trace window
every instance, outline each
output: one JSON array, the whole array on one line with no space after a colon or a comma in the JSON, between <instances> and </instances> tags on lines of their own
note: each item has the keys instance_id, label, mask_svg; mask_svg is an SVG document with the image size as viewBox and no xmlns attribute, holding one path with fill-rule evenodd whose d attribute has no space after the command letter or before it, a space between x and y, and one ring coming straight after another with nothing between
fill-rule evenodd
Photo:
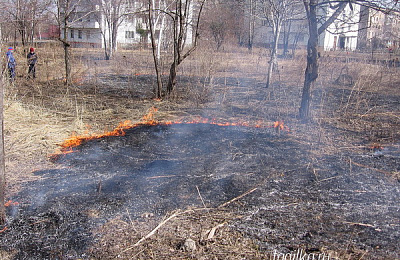
<instances>
[{"instance_id":1,"label":"window","mask_svg":"<svg viewBox=\"0 0 400 260\"><path fill-rule=\"evenodd\" d=\"M262 26L268 26L268 21L266 20L262 20Z\"/></svg>"},{"instance_id":2,"label":"window","mask_svg":"<svg viewBox=\"0 0 400 260\"><path fill-rule=\"evenodd\" d=\"M130 39L134 38L134 31L125 31L125 37L126 39Z\"/></svg>"},{"instance_id":3,"label":"window","mask_svg":"<svg viewBox=\"0 0 400 260\"><path fill-rule=\"evenodd\" d=\"M74 31L75 30L71 29L70 36L70 38L74 38Z\"/></svg>"},{"instance_id":4,"label":"window","mask_svg":"<svg viewBox=\"0 0 400 260\"><path fill-rule=\"evenodd\" d=\"M87 31L86 34L87 39L90 39L91 37L90 31Z\"/></svg>"},{"instance_id":5,"label":"window","mask_svg":"<svg viewBox=\"0 0 400 260\"><path fill-rule=\"evenodd\" d=\"M78 38L81 39L82 39L82 31L80 30L78 30Z\"/></svg>"}]
</instances>

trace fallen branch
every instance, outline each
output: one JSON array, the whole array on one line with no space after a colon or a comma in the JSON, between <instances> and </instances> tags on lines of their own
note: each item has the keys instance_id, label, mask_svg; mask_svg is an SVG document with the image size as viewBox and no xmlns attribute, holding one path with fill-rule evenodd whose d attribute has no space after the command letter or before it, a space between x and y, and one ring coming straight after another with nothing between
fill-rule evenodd
<instances>
[{"instance_id":1,"label":"fallen branch","mask_svg":"<svg viewBox=\"0 0 400 260\"><path fill-rule=\"evenodd\" d=\"M378 228L377 229L374 225L362 223L350 222L344 222L345 224L354 225L360 226L373 228L376 231L381 232L382 230Z\"/></svg>"},{"instance_id":2,"label":"fallen branch","mask_svg":"<svg viewBox=\"0 0 400 260\"><path fill-rule=\"evenodd\" d=\"M339 176L334 176L332 177L326 178L319 181L320 182L327 181L338 177Z\"/></svg>"},{"instance_id":3,"label":"fallen branch","mask_svg":"<svg viewBox=\"0 0 400 260\"><path fill-rule=\"evenodd\" d=\"M219 224L215 226L209 230L208 229L205 233L204 231L203 237L207 237L206 238L205 240L209 240L213 239L213 238L215 235L215 233L217 229L222 227L226 224L228 223L226 222Z\"/></svg>"},{"instance_id":4,"label":"fallen branch","mask_svg":"<svg viewBox=\"0 0 400 260\"><path fill-rule=\"evenodd\" d=\"M8 227L4 227L1 231L0 229L0 233L2 233L6 231L7 229L8 231Z\"/></svg>"},{"instance_id":5,"label":"fallen branch","mask_svg":"<svg viewBox=\"0 0 400 260\"><path fill-rule=\"evenodd\" d=\"M224 203L217 207L220 208L224 207L235 201L240 199L249 194L257 190L257 188L254 188L244 193L239 196L234 198L229 201Z\"/></svg>"},{"instance_id":6,"label":"fallen branch","mask_svg":"<svg viewBox=\"0 0 400 260\"><path fill-rule=\"evenodd\" d=\"M169 221L177 216L182 213L179 210L173 214L163 221L155 228L149 233L145 236L143 237L132 246L135 247L136 247L145 240L155 234L155 232ZM129 248L125 250L124 251L131 249Z\"/></svg>"},{"instance_id":7,"label":"fallen branch","mask_svg":"<svg viewBox=\"0 0 400 260\"><path fill-rule=\"evenodd\" d=\"M154 176L145 178L148 179L152 179L165 178L169 178L177 176L175 175L161 175L159 176Z\"/></svg>"},{"instance_id":8,"label":"fallen branch","mask_svg":"<svg viewBox=\"0 0 400 260\"><path fill-rule=\"evenodd\" d=\"M206 208L205 202L204 201L202 197L199 189L197 185L196 184L196 188L199 196L202 202L204 208Z\"/></svg>"},{"instance_id":9,"label":"fallen branch","mask_svg":"<svg viewBox=\"0 0 400 260\"><path fill-rule=\"evenodd\" d=\"M353 225L357 225L361 226L370 227L374 228L374 226L370 224L361 223L353 222L345 222L347 221L343 222L346 224Z\"/></svg>"},{"instance_id":10,"label":"fallen branch","mask_svg":"<svg viewBox=\"0 0 400 260\"><path fill-rule=\"evenodd\" d=\"M366 168L377 171L378 172L385 174L392 175L392 172L390 172L378 169L370 166L357 163L351 160L350 159L350 163L360 167Z\"/></svg>"},{"instance_id":11,"label":"fallen branch","mask_svg":"<svg viewBox=\"0 0 400 260\"><path fill-rule=\"evenodd\" d=\"M179 215L184 214L188 212L192 212L194 210L188 210L181 212L180 213L180 210L177 211L166 219L159 223L156 228L155 228L145 236L143 237L132 246L122 251L122 253L130 250L140 245L143 241L147 239L156 233L157 230L159 229L169 221Z\"/></svg>"}]
</instances>

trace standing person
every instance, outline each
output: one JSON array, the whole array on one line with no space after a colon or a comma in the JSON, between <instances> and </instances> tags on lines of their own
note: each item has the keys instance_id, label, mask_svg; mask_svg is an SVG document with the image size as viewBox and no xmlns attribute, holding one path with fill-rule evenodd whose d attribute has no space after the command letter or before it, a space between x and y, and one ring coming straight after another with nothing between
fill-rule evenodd
<instances>
[{"instance_id":1,"label":"standing person","mask_svg":"<svg viewBox=\"0 0 400 260\"><path fill-rule=\"evenodd\" d=\"M29 67L28 72L28 78L30 78L32 74L33 79L34 78L36 78L36 65L38 57L37 56L33 47L32 48L31 46L30 51L27 56L28 63Z\"/></svg>"},{"instance_id":2,"label":"standing person","mask_svg":"<svg viewBox=\"0 0 400 260\"><path fill-rule=\"evenodd\" d=\"M10 80L13 81L15 80L15 75L16 61L13 55L13 48L11 47L9 47L7 53L6 52L7 58L7 65L9 73Z\"/></svg>"}]
</instances>

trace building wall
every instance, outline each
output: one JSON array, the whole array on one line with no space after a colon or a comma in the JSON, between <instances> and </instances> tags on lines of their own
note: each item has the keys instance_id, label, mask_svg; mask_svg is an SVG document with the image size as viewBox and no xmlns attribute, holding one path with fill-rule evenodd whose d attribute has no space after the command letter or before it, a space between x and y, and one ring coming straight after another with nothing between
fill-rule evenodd
<instances>
[{"instance_id":1,"label":"building wall","mask_svg":"<svg viewBox=\"0 0 400 260\"><path fill-rule=\"evenodd\" d=\"M96 8L96 10L88 10L87 5L83 4L82 6L76 6L77 12L73 13L71 16L69 27L67 30L67 40L71 45L73 47L83 47L104 48L104 38L105 36L107 43L110 37L105 18L100 12L100 8ZM138 17L133 16L125 18L118 28L117 37L117 45L123 45L132 44L140 42L140 36L136 30ZM61 31L61 36L64 37L62 29Z\"/></svg>"},{"instance_id":2,"label":"building wall","mask_svg":"<svg viewBox=\"0 0 400 260\"><path fill-rule=\"evenodd\" d=\"M372 43L373 39L380 39L384 36L385 18L385 14L381 12L371 9L367 7L361 7L360 12L359 32L358 37L358 41L357 48L360 50L371 48Z\"/></svg>"},{"instance_id":3,"label":"building wall","mask_svg":"<svg viewBox=\"0 0 400 260\"><path fill-rule=\"evenodd\" d=\"M360 14L360 5L352 5L352 9L348 4L343 12L339 16L328 28L326 31L321 34L319 39L319 43L322 48L327 51L332 50L355 50L357 47L357 39L359 26ZM325 10L321 10L321 12L325 12L325 17L330 17L334 13L335 9L328 8Z\"/></svg>"},{"instance_id":4,"label":"building wall","mask_svg":"<svg viewBox=\"0 0 400 260\"><path fill-rule=\"evenodd\" d=\"M100 13L100 8L92 9L88 3L82 0L82 6L76 6L76 12L72 15L67 35L67 41L70 42L73 47L89 47L104 48L104 36L107 42L109 41L110 37L105 17ZM146 23L147 16L143 14L136 14L125 17L121 24L119 25L117 35L117 46L129 46L133 44L144 43L149 43L150 38L147 32ZM141 6L140 1L128 1L122 11L126 7L129 12L135 10ZM189 44L193 42L193 30L190 26L187 33L186 43ZM192 5L189 9L188 19L191 23L196 6ZM141 35L140 30L141 28L143 33ZM166 21L171 21L167 17ZM61 36L63 34L63 30L61 30ZM155 31L159 31L157 27Z\"/></svg>"},{"instance_id":5,"label":"building wall","mask_svg":"<svg viewBox=\"0 0 400 260\"><path fill-rule=\"evenodd\" d=\"M295 45L299 48L303 48L307 45L308 37L308 32L307 21L299 18L291 21L290 30L288 26L282 28L278 44L278 48L283 48L285 34L289 34L288 45L290 50ZM269 27L266 21L261 20L257 19L256 22L254 32L254 37L253 44L256 46L269 48L273 43L273 32L271 27Z\"/></svg>"}]
</instances>

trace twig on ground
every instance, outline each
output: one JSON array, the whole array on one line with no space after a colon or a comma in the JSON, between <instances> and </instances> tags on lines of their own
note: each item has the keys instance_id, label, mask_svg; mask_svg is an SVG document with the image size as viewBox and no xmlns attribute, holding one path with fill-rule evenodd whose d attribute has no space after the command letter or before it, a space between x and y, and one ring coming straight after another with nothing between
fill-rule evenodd
<instances>
[{"instance_id":1,"label":"twig on ground","mask_svg":"<svg viewBox=\"0 0 400 260\"><path fill-rule=\"evenodd\" d=\"M346 221L343 223L351 225L355 225L360 226L373 228L376 231L381 232L382 230L378 228L376 228L376 226L369 224L362 223L350 222L346 222Z\"/></svg>"},{"instance_id":2,"label":"twig on ground","mask_svg":"<svg viewBox=\"0 0 400 260\"><path fill-rule=\"evenodd\" d=\"M152 179L165 178L169 178L177 176L175 175L161 175L159 176L154 176L145 178L148 179Z\"/></svg>"},{"instance_id":3,"label":"twig on ground","mask_svg":"<svg viewBox=\"0 0 400 260\"><path fill-rule=\"evenodd\" d=\"M373 225L369 224L362 223L352 222L348 222L346 221L343 223L351 225L356 225L368 227L375 227Z\"/></svg>"},{"instance_id":4,"label":"twig on ground","mask_svg":"<svg viewBox=\"0 0 400 260\"><path fill-rule=\"evenodd\" d=\"M122 251L122 253L130 250L140 245L143 241L147 239L156 233L156 231L164 225L169 221L179 215L189 212L193 211L191 210L187 210L183 212L182 212L179 210L177 211L166 219L164 220L155 228L145 236L143 237L132 246Z\"/></svg>"},{"instance_id":5,"label":"twig on ground","mask_svg":"<svg viewBox=\"0 0 400 260\"><path fill-rule=\"evenodd\" d=\"M206 208L205 202L204 201L200 193L198 186L196 184L196 188L199 196L202 202L204 208Z\"/></svg>"},{"instance_id":6,"label":"twig on ground","mask_svg":"<svg viewBox=\"0 0 400 260\"><path fill-rule=\"evenodd\" d=\"M334 176L332 177L326 178L319 181L320 182L327 181L338 177L339 176Z\"/></svg>"},{"instance_id":7,"label":"twig on ground","mask_svg":"<svg viewBox=\"0 0 400 260\"><path fill-rule=\"evenodd\" d=\"M224 222L215 226L209 230L208 230L204 233L204 237L207 236L205 240L210 240L214 238L216 230L219 228L223 227L228 222Z\"/></svg>"},{"instance_id":8,"label":"twig on ground","mask_svg":"<svg viewBox=\"0 0 400 260\"><path fill-rule=\"evenodd\" d=\"M360 167L367 168L384 174L392 175L392 172L390 172L378 169L367 165L362 165L364 164L357 163L351 160L350 159L350 163Z\"/></svg>"},{"instance_id":9,"label":"twig on ground","mask_svg":"<svg viewBox=\"0 0 400 260\"><path fill-rule=\"evenodd\" d=\"M224 203L217 207L220 208L224 207L237 200L242 198L247 195L257 190L259 188L254 188L244 193L239 196L232 199Z\"/></svg>"}]
</instances>

